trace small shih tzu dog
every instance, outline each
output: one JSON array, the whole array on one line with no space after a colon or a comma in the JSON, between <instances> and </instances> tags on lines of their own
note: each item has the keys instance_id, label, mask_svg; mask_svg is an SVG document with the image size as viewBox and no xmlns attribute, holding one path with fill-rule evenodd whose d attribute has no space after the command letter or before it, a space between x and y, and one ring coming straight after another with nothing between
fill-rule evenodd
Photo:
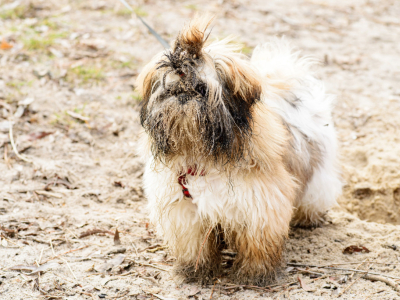
<instances>
[{"instance_id":1,"label":"small shih tzu dog","mask_svg":"<svg viewBox=\"0 0 400 300\"><path fill-rule=\"evenodd\" d=\"M149 202L150 218L176 258L175 274L182 278L208 281L222 274L222 251L227 248L237 253L229 272L231 280L246 284L265 284L275 277L282 264L282 254L290 226L314 226L320 224L327 210L332 207L341 191L341 182L336 165L336 137L331 117L332 97L326 95L323 83L312 75L310 68L313 63L309 58L300 58L284 40L279 39L257 46L250 60L239 52L240 47L232 42L232 38L210 42L206 32L212 17L197 17L179 33L172 49L158 54L144 68L137 80L137 87L143 98L140 119L145 132L141 140L142 152L145 157L144 189Z\"/></svg>"}]
</instances>

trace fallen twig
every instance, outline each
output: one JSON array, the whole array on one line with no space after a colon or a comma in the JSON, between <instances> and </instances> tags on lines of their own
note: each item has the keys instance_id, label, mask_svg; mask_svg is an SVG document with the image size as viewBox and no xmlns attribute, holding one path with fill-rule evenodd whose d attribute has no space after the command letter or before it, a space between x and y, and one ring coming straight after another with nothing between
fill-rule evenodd
<instances>
[{"instance_id":1,"label":"fallen twig","mask_svg":"<svg viewBox=\"0 0 400 300\"><path fill-rule=\"evenodd\" d=\"M306 270L307 269L296 268L298 271L310 274L319 275L325 275L325 274L317 272Z\"/></svg>"},{"instance_id":2,"label":"fallen twig","mask_svg":"<svg viewBox=\"0 0 400 300\"><path fill-rule=\"evenodd\" d=\"M210 298L208 299L212 299L215 287L216 283L217 283L218 279L214 282L214 284L211 291Z\"/></svg>"},{"instance_id":3,"label":"fallen twig","mask_svg":"<svg viewBox=\"0 0 400 300\"><path fill-rule=\"evenodd\" d=\"M342 268L338 268L326 266L311 265L303 264L288 263L287 265L292 266L309 267L318 268L322 268L336 270L351 272L366 273L368 273L374 275L382 276L394 279L400 279L400 277L392 276L392 275L374 272L370 272L361 270L352 269Z\"/></svg>"},{"instance_id":4,"label":"fallen twig","mask_svg":"<svg viewBox=\"0 0 400 300\"><path fill-rule=\"evenodd\" d=\"M362 276L364 277L363 278L368 280L375 281L379 281L383 282L392 287L395 291L400 292L400 289L398 284L397 284L393 281L388 278L383 278L385 277L375 275L367 274Z\"/></svg>"},{"instance_id":5,"label":"fallen twig","mask_svg":"<svg viewBox=\"0 0 400 300\"><path fill-rule=\"evenodd\" d=\"M116 299L126 296L129 292L129 290L125 291L125 292L113 297L112 299Z\"/></svg>"},{"instance_id":6,"label":"fallen twig","mask_svg":"<svg viewBox=\"0 0 400 300\"><path fill-rule=\"evenodd\" d=\"M75 279L76 280L78 280L76 276L72 270L68 262L64 259L60 257L61 260L66 263L67 266ZM55 256L56 256L53 246L51 238L50 240L50 246L54 257Z\"/></svg>"},{"instance_id":7,"label":"fallen twig","mask_svg":"<svg viewBox=\"0 0 400 300\"><path fill-rule=\"evenodd\" d=\"M161 244L154 244L156 245L152 245L143 249L138 250L137 252L142 253L140 252L151 250L149 249L154 249L159 247L163 247L162 246Z\"/></svg>"},{"instance_id":8,"label":"fallen twig","mask_svg":"<svg viewBox=\"0 0 400 300\"><path fill-rule=\"evenodd\" d=\"M35 242L43 244L46 244L50 246L50 243L44 240L39 239L31 236L26 236L26 238ZM66 241L61 239L56 239L59 240L61 241L55 245L58 246L64 243L66 243Z\"/></svg>"},{"instance_id":9,"label":"fallen twig","mask_svg":"<svg viewBox=\"0 0 400 300\"><path fill-rule=\"evenodd\" d=\"M79 235L79 238L81 238L96 234L102 233L106 233L114 236L114 232L108 231L109 230L95 229L91 229L93 230L89 230L84 232Z\"/></svg>"},{"instance_id":10,"label":"fallen twig","mask_svg":"<svg viewBox=\"0 0 400 300\"><path fill-rule=\"evenodd\" d=\"M339 293L338 298L342 296L348 290L360 279L367 274L363 275L361 275L355 280L348 285L343 291ZM364 260L364 261L359 264L356 268L357 271L359 267L367 261L367 259ZM351 280L355 273L354 270L349 277L350 281ZM371 266L371 264L369 264L367 268L367 270L369 270Z\"/></svg>"},{"instance_id":11,"label":"fallen twig","mask_svg":"<svg viewBox=\"0 0 400 300\"><path fill-rule=\"evenodd\" d=\"M29 163L33 163L33 161L32 161L20 154L19 153L14 142L13 135L13 124L14 123L10 122L9 135L12 148L16 156L20 159L24 161Z\"/></svg>"},{"instance_id":12,"label":"fallen twig","mask_svg":"<svg viewBox=\"0 0 400 300\"><path fill-rule=\"evenodd\" d=\"M345 263L333 263L325 266L330 266L347 265L352 265L357 264L357 265L363 262L349 262ZM389 266L390 265L400 265L400 263L396 263L380 262L374 262L374 264L385 265Z\"/></svg>"},{"instance_id":13,"label":"fallen twig","mask_svg":"<svg viewBox=\"0 0 400 300\"><path fill-rule=\"evenodd\" d=\"M4 145L4 160L6 164L9 169L12 169L12 167L9 161L8 154L8 148L6 142Z\"/></svg>"},{"instance_id":14,"label":"fallen twig","mask_svg":"<svg viewBox=\"0 0 400 300\"><path fill-rule=\"evenodd\" d=\"M367 263L368 258L367 258L359 264L357 266L355 269L358 270L366 261ZM354 270L353 272L349 277L350 281L351 280L355 273ZM369 270L369 267L368 268Z\"/></svg>"},{"instance_id":15,"label":"fallen twig","mask_svg":"<svg viewBox=\"0 0 400 300\"><path fill-rule=\"evenodd\" d=\"M75 249L72 249L65 252L52 257L52 258L47 259L47 260L42 263L43 264L47 263L47 262L55 259L66 254L68 254L76 251L81 250L85 248L89 247L89 245L85 245L85 246Z\"/></svg>"},{"instance_id":16,"label":"fallen twig","mask_svg":"<svg viewBox=\"0 0 400 300\"><path fill-rule=\"evenodd\" d=\"M71 111L67 111L66 113L73 118L74 118L81 121L86 122L87 122L91 119L90 118L83 116L77 113Z\"/></svg>"},{"instance_id":17,"label":"fallen twig","mask_svg":"<svg viewBox=\"0 0 400 300\"><path fill-rule=\"evenodd\" d=\"M374 295L384 292L386 290L380 290L380 291L371 293L363 300L367 300Z\"/></svg>"},{"instance_id":18,"label":"fallen twig","mask_svg":"<svg viewBox=\"0 0 400 300\"><path fill-rule=\"evenodd\" d=\"M150 281L157 285L159 285L159 283L156 279L152 277L146 276L143 274L139 272L137 272L138 276L142 278Z\"/></svg>"},{"instance_id":19,"label":"fallen twig","mask_svg":"<svg viewBox=\"0 0 400 300\"><path fill-rule=\"evenodd\" d=\"M51 186L59 185L63 185L68 189L74 189L74 187L65 180L60 179L56 179L58 180L52 181L50 182L45 185L44 190L49 191L51 190Z\"/></svg>"},{"instance_id":20,"label":"fallen twig","mask_svg":"<svg viewBox=\"0 0 400 300\"><path fill-rule=\"evenodd\" d=\"M147 252L152 253L154 253L160 250L168 249L167 248L167 246L159 246L161 247L157 247L153 249L148 249Z\"/></svg>"},{"instance_id":21,"label":"fallen twig","mask_svg":"<svg viewBox=\"0 0 400 300\"><path fill-rule=\"evenodd\" d=\"M339 293L338 298L340 297L350 289L356 282L364 276L367 276L365 275L360 275L357 279L350 283L343 291Z\"/></svg>"},{"instance_id":22,"label":"fallen twig","mask_svg":"<svg viewBox=\"0 0 400 300\"><path fill-rule=\"evenodd\" d=\"M196 262L195 268L195 272L197 271L200 258L204 245L206 242L213 228L213 226L211 226L199 250L199 252Z\"/></svg>"},{"instance_id":23,"label":"fallen twig","mask_svg":"<svg viewBox=\"0 0 400 300\"><path fill-rule=\"evenodd\" d=\"M167 272L170 272L167 270L162 268L151 264L141 263L136 263L139 264L141 266L145 266L154 268L160 270Z\"/></svg>"},{"instance_id":24,"label":"fallen twig","mask_svg":"<svg viewBox=\"0 0 400 300\"><path fill-rule=\"evenodd\" d=\"M229 289L240 288L245 288L255 290L261 290L267 292L273 292L277 291L282 288L286 288L294 284L298 284L298 281L294 281L283 285L275 285L263 287L248 285L237 285L233 284L232 286L228 287L224 287L225 290Z\"/></svg>"},{"instance_id":25,"label":"fallen twig","mask_svg":"<svg viewBox=\"0 0 400 300\"><path fill-rule=\"evenodd\" d=\"M52 197L60 199L63 197L62 195L58 194L45 191L41 191L35 190L37 191L33 191L37 194L45 196Z\"/></svg>"}]
</instances>

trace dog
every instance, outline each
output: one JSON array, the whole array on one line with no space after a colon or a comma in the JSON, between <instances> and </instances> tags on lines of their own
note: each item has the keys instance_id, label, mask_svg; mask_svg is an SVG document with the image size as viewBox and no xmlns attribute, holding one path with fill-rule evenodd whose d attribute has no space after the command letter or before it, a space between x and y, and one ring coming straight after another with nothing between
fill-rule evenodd
<instances>
[{"instance_id":1,"label":"dog","mask_svg":"<svg viewBox=\"0 0 400 300\"><path fill-rule=\"evenodd\" d=\"M141 125L144 129L140 142L141 152L146 162L143 178L144 191L149 203L150 218L176 258L174 272L179 278L209 281L225 272L222 261L223 251L229 248L237 253L227 275L234 283L263 285L273 280L282 268L284 244L291 226L317 226L323 221L326 211L335 205L342 186L337 164L335 132L331 117L333 97L326 94L323 83L314 77L311 71L314 61L295 52L285 40L277 38L256 47L250 59L239 52L240 48L231 38L210 42L207 30L213 18L207 16L195 18L181 30L171 50L160 52L144 67L137 80L137 89L143 99L140 114Z\"/></svg>"}]
</instances>

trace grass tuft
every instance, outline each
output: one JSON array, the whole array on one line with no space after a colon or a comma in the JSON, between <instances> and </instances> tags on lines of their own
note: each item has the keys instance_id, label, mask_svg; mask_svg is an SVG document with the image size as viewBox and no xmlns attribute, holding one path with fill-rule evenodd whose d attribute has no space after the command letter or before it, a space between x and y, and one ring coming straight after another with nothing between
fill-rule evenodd
<instances>
[{"instance_id":1,"label":"grass tuft","mask_svg":"<svg viewBox=\"0 0 400 300\"><path fill-rule=\"evenodd\" d=\"M35 35L33 37L26 39L23 40L24 46L27 50L44 50L53 45L54 45L57 39L64 38L68 35L66 32L59 32L57 33L49 33L49 34L45 36Z\"/></svg>"},{"instance_id":2,"label":"grass tuft","mask_svg":"<svg viewBox=\"0 0 400 300\"><path fill-rule=\"evenodd\" d=\"M77 66L79 67L71 68L68 72L68 77L69 79L73 79L73 77L77 77L78 79L82 80L83 83L86 83L90 81L100 81L104 79L105 77L103 70L100 68L89 66Z\"/></svg>"}]
</instances>

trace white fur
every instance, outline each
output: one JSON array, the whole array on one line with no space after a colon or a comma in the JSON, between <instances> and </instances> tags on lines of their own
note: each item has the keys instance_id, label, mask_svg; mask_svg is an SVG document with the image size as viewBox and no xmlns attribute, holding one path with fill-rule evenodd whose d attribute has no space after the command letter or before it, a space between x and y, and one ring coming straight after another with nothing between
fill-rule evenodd
<instances>
[{"instance_id":1,"label":"white fur","mask_svg":"<svg viewBox=\"0 0 400 300\"><path fill-rule=\"evenodd\" d=\"M253 65L266 80L266 88L268 92L268 81L290 82L291 88L287 95L286 100L299 99L295 108L289 102L272 93L265 93L263 100L268 106L274 110L291 126L291 130L295 137L299 156L307 160L309 156L305 147L306 139L316 142L322 152L322 164L315 170L312 178L307 187L306 192L301 202L296 204L296 208L302 208L311 218L326 211L337 203L336 199L341 194L342 184L337 167L337 145L335 132L331 114L334 97L326 94L323 82L314 77L310 69L313 64L313 60L307 57L301 58L298 52L294 52L288 43L282 39L276 39L268 43L258 46L254 51L251 61Z\"/></svg>"},{"instance_id":2,"label":"white fur","mask_svg":"<svg viewBox=\"0 0 400 300\"><path fill-rule=\"evenodd\" d=\"M289 224L290 220L279 220L282 216L279 212L281 208L293 205L279 190L277 186L272 185L271 189L275 189L276 199L270 199L271 191L266 190L265 182L255 176L244 178L241 173L233 174L229 180L215 170L207 170L207 176L187 176L187 187L194 199L185 198L179 185L177 171L166 168L155 169L152 156L146 163L144 178L144 190L149 202L150 218L158 227L158 233L168 241L180 239L176 236L186 236L186 240L203 240L203 235L200 230L203 221L213 224L220 224L237 227L243 226L256 237L259 230L265 226L269 226L272 237L286 231L279 228L274 228L275 224ZM322 163L315 172L307 187L303 200L295 205L308 213L311 219L314 215L320 215L335 204L341 189L341 184L336 166L336 139L331 117L332 97L325 94L324 85L313 77L309 69L311 63L310 59L301 59L282 39L256 47L251 61L252 65L265 80L263 90L263 103L280 115L289 125L296 139L296 151L307 162L310 156L305 147L308 138L315 141L323 152ZM198 254L198 244L191 243L186 245L180 245L180 251L185 251L184 256L194 257ZM274 82L290 83L291 88L283 96L268 85ZM300 99L295 108L288 102ZM214 46L220 52L221 43ZM186 165L182 160L182 166Z\"/></svg>"}]
</instances>

